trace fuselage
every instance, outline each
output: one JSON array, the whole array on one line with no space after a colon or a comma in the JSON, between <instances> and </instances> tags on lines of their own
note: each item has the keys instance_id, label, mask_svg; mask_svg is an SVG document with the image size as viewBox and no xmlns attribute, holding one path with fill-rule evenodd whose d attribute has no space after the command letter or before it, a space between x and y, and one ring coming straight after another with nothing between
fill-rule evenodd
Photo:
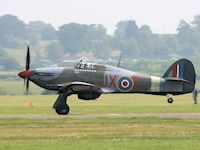
<instances>
[{"instance_id":1,"label":"fuselage","mask_svg":"<svg viewBox=\"0 0 200 150\"><path fill-rule=\"evenodd\" d=\"M30 75L29 79L37 85L46 89L53 90L59 90L59 88L73 82L82 82L92 84L100 87L103 94L104 93L141 93L161 95L166 95L167 93L180 94L182 93L182 84L179 82L174 82L166 81L164 78L153 76L131 71L124 69L112 66L106 65L92 64L88 63L82 66L70 67L53 67L41 68L35 69L30 71Z\"/></svg>"}]
</instances>

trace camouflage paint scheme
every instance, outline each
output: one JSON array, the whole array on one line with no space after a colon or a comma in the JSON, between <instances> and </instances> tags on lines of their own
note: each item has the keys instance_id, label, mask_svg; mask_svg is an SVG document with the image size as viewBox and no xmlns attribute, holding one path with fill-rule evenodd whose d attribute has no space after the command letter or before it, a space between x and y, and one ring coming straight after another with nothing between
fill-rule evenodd
<instances>
[{"instance_id":1,"label":"camouflage paint scheme","mask_svg":"<svg viewBox=\"0 0 200 150\"><path fill-rule=\"evenodd\" d=\"M50 90L54 90L58 91L59 96L56 101L53 107L59 115L66 115L69 113L70 109L66 102L67 101L67 97L73 94L77 94L79 99L88 100L93 100L97 98L104 93L139 93L161 95L166 95L168 99L166 100L170 103L174 102L170 95L175 95L188 93L193 91L195 86L196 76L193 64L189 60L185 59L181 59L172 64L163 76L164 77L159 77L147 75L127 70L117 67L84 62L80 61L75 67L70 67L66 68L62 67L58 67L38 68L30 71L30 59L29 48L28 46L26 64L26 71L21 71L18 75L25 80L26 84L26 90L28 95L29 84L29 80L41 87Z\"/></svg>"},{"instance_id":2,"label":"camouflage paint scheme","mask_svg":"<svg viewBox=\"0 0 200 150\"><path fill-rule=\"evenodd\" d=\"M195 75L194 67L191 68L191 62L185 59L181 59L173 64L165 74L163 77L159 77L147 75L135 72L112 66L106 65L94 64L96 63L79 62L75 67L71 67L66 68L60 67L38 68L31 71L29 79L36 84L44 88L51 90L55 90L59 91L61 88L66 87L73 85L74 91L73 89L75 95L80 91L86 92L89 91L96 91L100 93L100 94L105 93L137 93L152 94L161 95L172 94L174 95L188 93L194 90L195 79L191 79L193 83L189 83L188 79L183 78L183 69L181 73L182 74L182 78L176 77L177 70L173 69L174 65L176 67L180 65L184 66L189 64L191 74ZM192 87L186 88L186 84Z\"/></svg>"}]
</instances>

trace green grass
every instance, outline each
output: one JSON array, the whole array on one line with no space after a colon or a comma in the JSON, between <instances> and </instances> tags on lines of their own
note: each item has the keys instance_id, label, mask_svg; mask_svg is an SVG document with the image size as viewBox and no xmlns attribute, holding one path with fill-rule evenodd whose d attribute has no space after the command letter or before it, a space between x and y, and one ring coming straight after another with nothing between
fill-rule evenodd
<instances>
[{"instance_id":1,"label":"green grass","mask_svg":"<svg viewBox=\"0 0 200 150\"><path fill-rule=\"evenodd\" d=\"M200 134L200 119L172 119L150 118L105 118L83 119L62 118L58 119L0 119L0 150L33 150L37 149L44 150L57 150L61 149L72 150L86 150L90 149L101 150L128 150L132 149L141 150L191 150L196 150L199 148ZM133 95L126 95L120 94L118 95L103 95L96 101L84 101L78 100L76 96L70 96L68 102L71 108L70 114L86 114L125 113L196 113L200 112L200 105L194 105L190 94L181 96L174 97L175 102L172 105L168 104L165 97L157 96L131 94ZM0 115L13 114L55 114L52 106L58 95L54 95L52 96L0 96ZM35 108L29 109L25 108L27 100L31 100Z\"/></svg>"},{"instance_id":2,"label":"green grass","mask_svg":"<svg viewBox=\"0 0 200 150\"><path fill-rule=\"evenodd\" d=\"M200 132L200 120L188 119L164 119L148 118L138 119L134 118L124 119L114 119L103 118L99 119L64 119L42 120L9 119L0 119L0 149L5 150L17 149L24 150L31 150L35 149L46 150L62 149L85 150L91 149L100 150L127 150L131 149L144 150L158 150L162 149L171 150L189 150L195 150L199 148Z\"/></svg>"},{"instance_id":3,"label":"green grass","mask_svg":"<svg viewBox=\"0 0 200 150\"><path fill-rule=\"evenodd\" d=\"M0 89L2 89L7 92L4 94L13 95L20 95L24 94L25 90L24 81L22 80L16 81L10 80L12 81L0 81ZM31 81L30 83L30 91L29 93L34 95L38 95L42 93L41 92L44 90L33 83ZM17 77L17 74L16 75Z\"/></svg>"},{"instance_id":4,"label":"green grass","mask_svg":"<svg viewBox=\"0 0 200 150\"><path fill-rule=\"evenodd\" d=\"M157 96L137 94L119 94L115 95L110 94L108 95L103 95L98 99L94 101L86 101L80 100L75 96L70 96L67 103L68 103L71 109L70 114L105 114L109 113L113 114L117 113L117 114L121 113L125 114L132 113L200 113L200 105L194 105L191 94L179 96L174 96L174 104L168 104L166 97L162 96ZM53 114L55 113L52 107L54 103L57 98L57 95L47 96L35 96L31 95L29 96L0 96L0 107L1 109L0 114ZM27 109L26 107L28 99L32 101L34 108L32 109Z\"/></svg>"}]
</instances>

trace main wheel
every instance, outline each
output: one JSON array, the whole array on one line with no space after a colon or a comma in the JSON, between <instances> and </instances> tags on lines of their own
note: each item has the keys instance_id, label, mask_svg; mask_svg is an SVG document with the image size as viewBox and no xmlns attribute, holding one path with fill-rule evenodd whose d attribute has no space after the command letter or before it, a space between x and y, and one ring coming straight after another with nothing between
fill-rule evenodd
<instances>
[{"instance_id":1,"label":"main wheel","mask_svg":"<svg viewBox=\"0 0 200 150\"><path fill-rule=\"evenodd\" d=\"M69 113L70 109L68 105L67 104L65 108L59 108L55 109L56 113L60 115L67 115Z\"/></svg>"},{"instance_id":2,"label":"main wheel","mask_svg":"<svg viewBox=\"0 0 200 150\"><path fill-rule=\"evenodd\" d=\"M172 98L168 98L167 102L168 100L168 103L172 104L170 103L173 103L173 99Z\"/></svg>"}]
</instances>

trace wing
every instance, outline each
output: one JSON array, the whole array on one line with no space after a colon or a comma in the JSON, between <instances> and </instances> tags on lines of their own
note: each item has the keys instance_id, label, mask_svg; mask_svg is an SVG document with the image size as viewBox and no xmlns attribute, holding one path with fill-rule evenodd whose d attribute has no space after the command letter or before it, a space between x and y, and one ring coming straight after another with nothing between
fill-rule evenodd
<instances>
[{"instance_id":1,"label":"wing","mask_svg":"<svg viewBox=\"0 0 200 150\"><path fill-rule=\"evenodd\" d=\"M60 93L64 92L68 92L68 94L77 94L79 99L88 100L93 100L99 97L102 93L102 91L100 87L95 85L83 82L70 82L72 83L68 83L64 84L59 91Z\"/></svg>"},{"instance_id":2,"label":"wing","mask_svg":"<svg viewBox=\"0 0 200 150\"><path fill-rule=\"evenodd\" d=\"M102 91L100 87L96 85L83 82L73 82L69 83L65 83L64 86L63 85L60 89L61 92L67 91L68 89L72 91L73 93L77 93L90 91L90 92L94 91L95 92L102 93Z\"/></svg>"}]
</instances>

